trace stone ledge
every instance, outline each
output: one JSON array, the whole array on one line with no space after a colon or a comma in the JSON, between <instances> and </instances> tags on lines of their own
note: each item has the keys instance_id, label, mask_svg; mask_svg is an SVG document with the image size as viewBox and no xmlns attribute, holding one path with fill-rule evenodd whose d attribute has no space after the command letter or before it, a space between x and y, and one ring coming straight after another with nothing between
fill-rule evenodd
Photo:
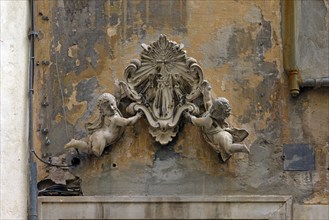
<instances>
[{"instance_id":1,"label":"stone ledge","mask_svg":"<svg viewBox=\"0 0 329 220\"><path fill-rule=\"evenodd\" d=\"M73 197L39 197L39 219L128 219L292 219L292 196L237 195L231 196L227 195L225 196L95 196Z\"/></svg>"},{"instance_id":2,"label":"stone ledge","mask_svg":"<svg viewBox=\"0 0 329 220\"><path fill-rule=\"evenodd\" d=\"M299 204L293 204L293 213L294 219L299 220L308 220L312 219L317 220L328 220L329 218L329 205L315 205L309 204L305 205Z\"/></svg>"}]
</instances>

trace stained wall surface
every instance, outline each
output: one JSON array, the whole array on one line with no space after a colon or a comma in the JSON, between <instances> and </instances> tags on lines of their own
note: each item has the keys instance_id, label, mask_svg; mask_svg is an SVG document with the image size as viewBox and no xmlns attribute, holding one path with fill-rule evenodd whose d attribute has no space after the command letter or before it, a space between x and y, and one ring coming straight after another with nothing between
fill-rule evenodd
<instances>
[{"instance_id":1,"label":"stained wall surface","mask_svg":"<svg viewBox=\"0 0 329 220\"><path fill-rule=\"evenodd\" d=\"M282 27L281 2L276 0L260 1L188 1L110 0L106 1L88 0L74 1L64 0L48 1L38 0L36 6L36 26L43 34L36 46L36 84L37 90L35 127L39 128L36 138L38 153L46 159L63 153L63 146L72 138L81 138L87 135L83 125L91 116L98 95L104 92L117 93L116 85L123 77L123 73L130 60L139 57L142 42L147 44L158 39L160 34L165 34L170 39L184 44L188 56L195 58L203 69L205 77L211 84L213 97L223 96L229 99L233 110L229 121L231 125L247 129L251 135L244 141L251 147L251 154L235 154L226 164L219 163L216 154L204 140L199 129L183 120L179 135L168 145L160 146L147 131L147 121L143 119L127 129L123 138L105 151L104 155L99 158L92 156L81 155L81 164L69 170L80 182L83 195L233 195L237 194L282 195L292 195L296 203L319 204L328 204L328 188L329 106L328 89L305 90L296 99L289 96L288 78L283 68ZM302 17L299 44L299 62L307 77L328 76L328 16L328 1L303 1L300 10L308 16ZM284 171L283 148L284 144L307 144L315 154L315 170ZM50 178L45 166L39 163L39 182ZM75 177L61 176L65 184ZM41 132L45 127L50 131L46 135ZM314 10L304 11L314 6ZM312 46L306 47L307 42ZM47 137L50 142L47 146Z\"/></svg>"}]
</instances>

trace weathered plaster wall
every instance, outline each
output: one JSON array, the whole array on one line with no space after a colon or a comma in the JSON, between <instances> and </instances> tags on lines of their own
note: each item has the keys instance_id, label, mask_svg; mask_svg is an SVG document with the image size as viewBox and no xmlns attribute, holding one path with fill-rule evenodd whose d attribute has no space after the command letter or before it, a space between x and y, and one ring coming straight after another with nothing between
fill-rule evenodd
<instances>
[{"instance_id":1,"label":"weathered plaster wall","mask_svg":"<svg viewBox=\"0 0 329 220\"><path fill-rule=\"evenodd\" d=\"M29 44L27 36L29 24L29 4L27 0L18 0L16 1L0 1L0 21L1 25L0 34L0 63L1 61L0 70L1 74L0 89L1 94L0 103L1 108L0 115L1 119L0 126L0 138L1 143L0 160L0 219L26 219L27 215L27 148L27 120L28 106L27 97L28 91L27 87L28 65L28 46Z\"/></svg>"},{"instance_id":2,"label":"weathered plaster wall","mask_svg":"<svg viewBox=\"0 0 329 220\"><path fill-rule=\"evenodd\" d=\"M314 148L316 156L316 170L311 172L290 172L290 177L299 184L304 186L311 184L313 188L310 197L304 200L304 203L309 204L323 203L328 204L329 152L329 92L328 88L311 90L309 89L303 89L301 95L296 99L290 99L284 114L288 114L289 123L285 124L284 129L288 129L284 133L289 135L284 137L284 143L307 143ZM301 72L301 77L304 79L312 78L329 77L329 34L329 0L321 1L298 1L296 5L297 6L296 47L296 63Z\"/></svg>"},{"instance_id":3,"label":"weathered plaster wall","mask_svg":"<svg viewBox=\"0 0 329 220\"><path fill-rule=\"evenodd\" d=\"M328 39L329 23L329 15L328 11L329 7L329 0L317 1L303 1L299 1L297 5L298 12L297 13L297 64L301 71L304 78L321 77L328 76L329 62L323 62L329 59L329 53L328 49L329 45Z\"/></svg>"},{"instance_id":4,"label":"weathered plaster wall","mask_svg":"<svg viewBox=\"0 0 329 220\"><path fill-rule=\"evenodd\" d=\"M329 114L328 89L307 91L296 99L290 98L287 77L283 70L281 28L281 8L280 1L184 1L150 1L146 0L134 1L117 0L103 1L70 1L66 0L50 1L38 0L36 16L37 27L43 32L43 38L38 42L36 60L40 62L36 67L38 82L36 127L49 129L47 136L39 132L36 141L40 153L46 158L61 153L64 145L71 137L79 138L85 135L84 123L90 116L98 94L105 92L116 93L115 83L123 78L123 71L131 59L137 58L141 51L140 44L157 40L162 32L170 39L184 44L188 55L198 60L213 88L213 97L222 96L229 98L234 112L230 119L232 125L248 129L250 135L245 142L251 146L251 155L237 154L225 164L218 163L217 156L203 139L199 130L186 122L177 138L167 146L160 146L148 134L146 120L141 120L134 126L127 129L124 137L117 144L106 150L105 154L100 158L84 156L79 166L70 171L81 179L81 185L84 195L177 195L268 194L290 194L299 203L319 203L328 204L328 136ZM307 143L316 151L316 171L284 171L282 156L283 144ZM318 28L328 28L328 8L318 0L315 7L320 7ZM328 62L320 55L315 57L318 67L325 71ZM47 177L44 167L41 163L39 169L39 180ZM315 71L314 66L305 64L301 68ZM323 43L320 52L326 54L325 49L329 46ZM45 108L40 104L45 101L49 104ZM46 136L50 139L50 144L46 146ZM50 61L49 65L44 65L41 61ZM320 38L329 38L321 32ZM314 57L311 53L307 57Z\"/></svg>"}]
</instances>

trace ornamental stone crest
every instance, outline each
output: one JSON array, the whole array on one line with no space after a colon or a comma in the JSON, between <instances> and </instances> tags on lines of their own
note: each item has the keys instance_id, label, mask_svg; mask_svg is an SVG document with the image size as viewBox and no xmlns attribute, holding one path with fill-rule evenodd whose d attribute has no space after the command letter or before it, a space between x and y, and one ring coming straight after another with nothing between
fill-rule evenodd
<instances>
[{"instance_id":1,"label":"ornamental stone crest","mask_svg":"<svg viewBox=\"0 0 329 220\"><path fill-rule=\"evenodd\" d=\"M187 57L182 45L167 39L165 35L160 35L159 39L149 45L142 44L143 50L140 55L140 59L133 59L124 72L124 80L119 83L121 90L119 103L123 97L127 97L129 101L126 111L134 116L125 119L117 107L118 102L113 95L106 93L99 96L94 112L98 117L93 121L86 123L86 129L89 133L87 137L79 140L72 139L64 148L75 148L83 152L100 157L106 147L113 144L122 137L126 126L132 125L144 115L148 122L150 134L162 145L169 144L179 131L179 124L184 117L194 125L199 127L205 140L219 156L220 161L226 162L232 154L238 152L249 153L249 148L244 144L240 144L248 135L247 130L230 127L226 120L231 115L231 107L228 100L223 97L212 99L211 92L211 86L208 81L203 79L203 71L194 58Z\"/></svg>"},{"instance_id":2,"label":"ornamental stone crest","mask_svg":"<svg viewBox=\"0 0 329 220\"><path fill-rule=\"evenodd\" d=\"M166 35L161 35L158 41L151 43L150 45L142 44L143 51L140 56L140 60L136 59L131 61L130 65L125 69L124 82L120 82L121 87L124 89L125 93L133 102L128 106L127 111L132 114L141 111L145 114L147 120L150 126L149 131L154 138L161 144L167 144L175 137L178 131L178 123L184 111L188 111L198 115L200 109L192 101L200 95L203 78L203 71L193 58L187 57L182 44L167 40Z\"/></svg>"}]
</instances>

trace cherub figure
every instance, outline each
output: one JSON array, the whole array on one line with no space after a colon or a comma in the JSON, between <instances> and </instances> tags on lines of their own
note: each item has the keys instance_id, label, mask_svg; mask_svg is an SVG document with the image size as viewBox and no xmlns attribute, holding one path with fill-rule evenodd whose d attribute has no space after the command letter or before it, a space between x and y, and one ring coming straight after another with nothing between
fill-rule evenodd
<instances>
[{"instance_id":1,"label":"cherub figure","mask_svg":"<svg viewBox=\"0 0 329 220\"><path fill-rule=\"evenodd\" d=\"M220 159L224 162L229 159L233 152L234 153L241 152L246 153L250 152L249 148L244 144L237 144L244 140L248 136L248 132L246 130L242 129L231 128L225 119L229 117L231 113L231 108L227 98L220 97L214 100L209 110L202 117L198 118L194 116L187 112L184 114L186 118L190 119L193 124L197 126L201 127L204 138L219 155L219 159Z\"/></svg>"},{"instance_id":2,"label":"cherub figure","mask_svg":"<svg viewBox=\"0 0 329 220\"><path fill-rule=\"evenodd\" d=\"M108 146L116 142L122 136L126 126L134 124L142 115L142 113L137 113L136 115L129 118L124 118L121 113L117 107L115 98L112 94L108 93L104 93L100 95L97 101L97 107L98 115L96 119L86 124L86 128L90 134L87 137L80 140L73 139L68 143L66 144L64 148L75 148L82 152L96 155L97 157L101 156L106 146Z\"/></svg>"}]
</instances>

